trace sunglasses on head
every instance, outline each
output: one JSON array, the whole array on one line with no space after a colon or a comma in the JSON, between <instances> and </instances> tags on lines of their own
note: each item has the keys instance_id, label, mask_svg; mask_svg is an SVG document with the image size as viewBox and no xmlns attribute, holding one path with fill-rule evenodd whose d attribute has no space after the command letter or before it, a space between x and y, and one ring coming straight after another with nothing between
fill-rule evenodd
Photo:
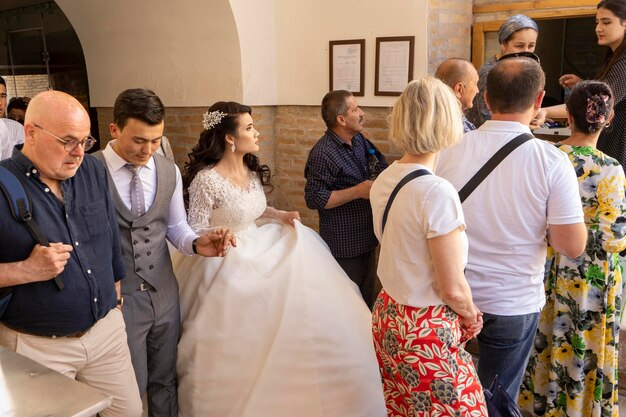
<instances>
[{"instance_id":1,"label":"sunglasses on head","mask_svg":"<svg viewBox=\"0 0 626 417\"><path fill-rule=\"evenodd\" d=\"M507 59L522 57L530 58L534 60L539 63L540 63L540 58L535 53L526 51L524 52L520 52L510 53L502 56L497 60L500 61Z\"/></svg>"}]
</instances>

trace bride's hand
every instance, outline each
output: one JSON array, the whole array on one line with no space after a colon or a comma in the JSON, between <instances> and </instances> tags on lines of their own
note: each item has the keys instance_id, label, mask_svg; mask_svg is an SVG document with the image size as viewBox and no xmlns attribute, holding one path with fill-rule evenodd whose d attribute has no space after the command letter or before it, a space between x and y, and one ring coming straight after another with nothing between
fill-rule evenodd
<instances>
[{"instance_id":1,"label":"bride's hand","mask_svg":"<svg viewBox=\"0 0 626 417\"><path fill-rule=\"evenodd\" d=\"M295 224L295 220L301 221L300 220L300 215L298 211L293 211L289 212L281 210L279 220L286 224L294 226Z\"/></svg>"},{"instance_id":2,"label":"bride's hand","mask_svg":"<svg viewBox=\"0 0 626 417\"><path fill-rule=\"evenodd\" d=\"M215 227L205 234L199 237L196 243L196 250L198 254L206 257L225 256L231 246L236 247L236 238L233 232L229 228L223 227Z\"/></svg>"}]
</instances>

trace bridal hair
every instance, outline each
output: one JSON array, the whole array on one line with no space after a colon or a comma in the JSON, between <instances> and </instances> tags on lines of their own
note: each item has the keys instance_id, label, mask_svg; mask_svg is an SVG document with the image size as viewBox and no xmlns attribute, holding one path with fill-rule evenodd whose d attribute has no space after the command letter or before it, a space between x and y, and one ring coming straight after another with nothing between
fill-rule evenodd
<instances>
[{"instance_id":1,"label":"bridal hair","mask_svg":"<svg viewBox=\"0 0 626 417\"><path fill-rule=\"evenodd\" d=\"M614 98L611 89L606 83L598 81L583 81L576 85L571 91L566 104L567 110L572 117L574 126L577 131L587 134L591 134L600 131L608 122L613 111Z\"/></svg>"},{"instance_id":2,"label":"bridal hair","mask_svg":"<svg viewBox=\"0 0 626 417\"><path fill-rule=\"evenodd\" d=\"M212 105L206 114L220 114L220 121L202 132L198 142L189 154L189 162L186 161L183 176L184 200L188 205L188 188L198 172L206 167L213 167L222 159L227 149L226 134L236 136L239 125L239 116L246 113L251 115L252 109L248 106L235 102L226 102L220 101ZM251 153L243 155L244 162L250 170L257 173L263 186L268 188L268 192L272 191L274 187L271 183L271 171L267 165L261 165L257 156Z\"/></svg>"},{"instance_id":3,"label":"bridal hair","mask_svg":"<svg viewBox=\"0 0 626 417\"><path fill-rule=\"evenodd\" d=\"M409 83L395 104L389 119L391 140L407 154L421 154L438 151L452 146L459 141L463 133L463 127L461 107L451 88L438 79L431 77L423 77Z\"/></svg>"}]
</instances>

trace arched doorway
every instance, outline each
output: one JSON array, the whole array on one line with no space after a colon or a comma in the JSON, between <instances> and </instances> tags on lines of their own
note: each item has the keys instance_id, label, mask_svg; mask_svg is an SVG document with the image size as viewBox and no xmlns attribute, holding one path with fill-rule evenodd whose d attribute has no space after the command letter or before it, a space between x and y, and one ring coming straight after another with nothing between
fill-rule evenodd
<instances>
[{"instance_id":1,"label":"arched doorway","mask_svg":"<svg viewBox=\"0 0 626 417\"><path fill-rule=\"evenodd\" d=\"M28 0L3 0L0 4L0 25L3 29L0 33L0 75L4 77L7 84L7 93L9 100L14 97L31 97L42 91L52 89L66 92L77 98L86 108L90 110L89 87L83 50L77 34L63 12L54 1ZM92 120L92 126L97 126L97 120ZM90 111L93 119L97 113ZM93 134L97 135L97 129L93 129Z\"/></svg>"}]
</instances>

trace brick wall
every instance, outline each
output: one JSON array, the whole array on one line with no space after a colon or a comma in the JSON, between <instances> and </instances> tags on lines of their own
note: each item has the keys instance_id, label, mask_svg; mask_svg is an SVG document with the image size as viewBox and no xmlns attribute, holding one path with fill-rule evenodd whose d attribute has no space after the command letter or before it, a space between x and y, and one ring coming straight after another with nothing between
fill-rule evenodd
<instances>
[{"instance_id":1,"label":"brick wall","mask_svg":"<svg viewBox=\"0 0 626 417\"><path fill-rule=\"evenodd\" d=\"M317 229L317 213L306 208L304 201L304 167L309 151L323 133L325 129L320 113L320 106L258 106L253 108L253 115L256 127L260 134L260 148L259 157L262 163L268 164L272 171L275 190L268 195L268 202L278 208L300 211L304 223ZM171 142L178 166L182 169L188 159L187 155L197 142L202 130L201 124L202 114L207 109L191 107L187 108L168 108L166 112L165 134ZM364 107L366 122L365 135L370 139L392 160L397 158L400 152L387 140L387 117L391 109L378 107ZM109 126L112 119L112 108L98 108L98 128L101 140L101 147L104 148L110 139Z\"/></svg>"},{"instance_id":2,"label":"brick wall","mask_svg":"<svg viewBox=\"0 0 626 417\"><path fill-rule=\"evenodd\" d=\"M471 44L472 7L472 0L429 0L428 33L428 56L429 58L428 69L429 74L434 74L439 63L448 58L455 57L469 59L471 54L470 48Z\"/></svg>"},{"instance_id":3,"label":"brick wall","mask_svg":"<svg viewBox=\"0 0 626 417\"><path fill-rule=\"evenodd\" d=\"M15 75L15 84L13 76L3 76L7 84L7 92L9 97L20 96L32 97L38 93L48 90L48 77L44 74L38 74L34 75Z\"/></svg>"}]
</instances>

